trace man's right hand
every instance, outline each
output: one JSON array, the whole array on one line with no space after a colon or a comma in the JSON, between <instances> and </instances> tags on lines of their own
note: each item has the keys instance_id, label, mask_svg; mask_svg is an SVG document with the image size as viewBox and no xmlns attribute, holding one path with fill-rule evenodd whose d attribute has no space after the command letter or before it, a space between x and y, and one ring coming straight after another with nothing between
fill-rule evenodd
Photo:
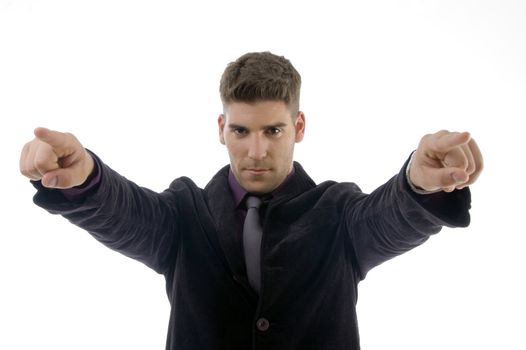
<instances>
[{"instance_id":1,"label":"man's right hand","mask_svg":"<svg viewBox=\"0 0 526 350\"><path fill-rule=\"evenodd\" d=\"M94 169L94 160L74 135L50 130L45 128L36 128L34 132L36 138L29 142L23 147L20 159L20 170L22 174L32 180L39 181L40 179L43 186L50 188L66 189L83 184Z\"/></svg>"}]
</instances>

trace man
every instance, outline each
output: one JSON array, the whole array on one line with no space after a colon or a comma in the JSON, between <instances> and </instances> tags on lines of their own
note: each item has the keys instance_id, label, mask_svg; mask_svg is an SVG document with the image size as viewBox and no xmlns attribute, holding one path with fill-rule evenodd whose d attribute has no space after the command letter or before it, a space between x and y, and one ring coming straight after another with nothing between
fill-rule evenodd
<instances>
[{"instance_id":1,"label":"man","mask_svg":"<svg viewBox=\"0 0 526 350\"><path fill-rule=\"evenodd\" d=\"M230 164L219 171L203 190L187 178L179 178L160 194L138 186L119 175L81 145L73 135L37 127L34 140L25 145L20 160L21 172L32 180L38 191L34 199L37 204L85 229L108 247L140 261L165 276L171 309L167 349L360 349L356 315L357 285L371 268L422 243L444 226L463 227L469 224L470 186L482 171L482 155L470 134L442 131L423 137L417 149L396 176L370 194L363 194L355 184L328 182L316 185L293 159L294 144L304 139L305 115L299 108L301 77L286 58L266 52L246 54L227 66L219 85L224 112L218 117L219 139L229 152Z\"/></svg>"}]
</instances>

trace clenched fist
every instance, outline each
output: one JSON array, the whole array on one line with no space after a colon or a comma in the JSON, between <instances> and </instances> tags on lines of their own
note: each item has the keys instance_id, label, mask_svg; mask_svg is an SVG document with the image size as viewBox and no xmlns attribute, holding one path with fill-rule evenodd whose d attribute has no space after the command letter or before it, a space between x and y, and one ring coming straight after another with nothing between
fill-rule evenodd
<instances>
[{"instance_id":1,"label":"clenched fist","mask_svg":"<svg viewBox=\"0 0 526 350\"><path fill-rule=\"evenodd\" d=\"M40 180L43 186L50 188L66 189L83 184L94 169L94 160L74 135L50 130L45 128L36 128L34 131L35 138L24 146L20 158L20 170L22 174L32 180Z\"/></svg>"}]
</instances>

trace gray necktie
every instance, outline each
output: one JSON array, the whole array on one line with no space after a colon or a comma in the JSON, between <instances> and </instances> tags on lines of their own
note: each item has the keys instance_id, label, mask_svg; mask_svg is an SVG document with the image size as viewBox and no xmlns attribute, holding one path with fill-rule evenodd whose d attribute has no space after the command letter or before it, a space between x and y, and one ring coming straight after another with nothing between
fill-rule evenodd
<instances>
[{"instance_id":1,"label":"gray necktie","mask_svg":"<svg viewBox=\"0 0 526 350\"><path fill-rule=\"evenodd\" d=\"M260 222L259 209L261 202L261 198L250 196L246 199L247 213L244 224L243 231L243 241L246 269L249 283L255 291L259 293L260 289L260 251L262 232L262 228Z\"/></svg>"}]
</instances>

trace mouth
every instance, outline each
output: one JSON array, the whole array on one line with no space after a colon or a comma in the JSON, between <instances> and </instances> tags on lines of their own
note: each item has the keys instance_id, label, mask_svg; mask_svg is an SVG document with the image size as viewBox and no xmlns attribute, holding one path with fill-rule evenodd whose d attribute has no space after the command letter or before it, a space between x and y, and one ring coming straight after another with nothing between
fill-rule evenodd
<instances>
[{"instance_id":1,"label":"mouth","mask_svg":"<svg viewBox=\"0 0 526 350\"><path fill-rule=\"evenodd\" d=\"M267 173L271 171L270 170L269 168L247 168L244 170L253 175L262 175Z\"/></svg>"}]
</instances>

